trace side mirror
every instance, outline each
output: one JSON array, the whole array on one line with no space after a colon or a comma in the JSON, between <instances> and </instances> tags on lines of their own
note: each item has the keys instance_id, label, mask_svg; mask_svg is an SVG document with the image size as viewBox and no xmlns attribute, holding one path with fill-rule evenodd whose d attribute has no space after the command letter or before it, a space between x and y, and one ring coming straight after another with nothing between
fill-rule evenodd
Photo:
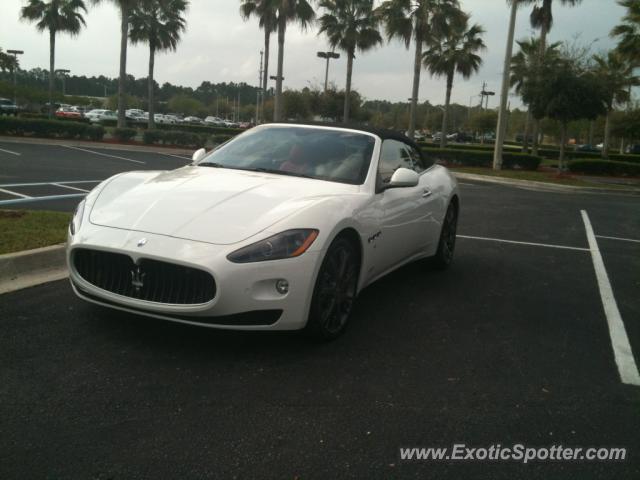
<instances>
[{"instance_id":1,"label":"side mirror","mask_svg":"<svg viewBox=\"0 0 640 480\"><path fill-rule=\"evenodd\" d=\"M201 148L193 153L192 157L192 161L195 163L202 159L206 154L206 150L205 148Z\"/></svg>"},{"instance_id":2,"label":"side mirror","mask_svg":"<svg viewBox=\"0 0 640 480\"><path fill-rule=\"evenodd\" d=\"M390 182L387 184L387 188L412 187L417 186L419 182L419 177L418 173L412 170L405 168L398 168L394 173L391 178Z\"/></svg>"}]
</instances>

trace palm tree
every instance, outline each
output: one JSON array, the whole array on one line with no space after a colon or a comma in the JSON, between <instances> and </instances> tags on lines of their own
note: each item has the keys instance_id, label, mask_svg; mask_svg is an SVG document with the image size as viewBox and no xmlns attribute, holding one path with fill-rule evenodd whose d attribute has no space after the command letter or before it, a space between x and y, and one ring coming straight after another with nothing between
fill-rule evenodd
<instances>
[{"instance_id":1,"label":"palm tree","mask_svg":"<svg viewBox=\"0 0 640 480\"><path fill-rule=\"evenodd\" d=\"M539 61L540 43L538 38L532 38L527 40L521 40L516 42L519 47L518 53L511 58L510 73L510 86L515 88L515 92L522 97L525 97L525 91L530 88L536 80L539 73ZM560 41L547 46L543 59L544 63L549 64L559 61L559 54ZM522 151L527 153L531 116L531 102L523 100L528 109L527 114Z\"/></svg>"},{"instance_id":2,"label":"palm tree","mask_svg":"<svg viewBox=\"0 0 640 480\"><path fill-rule=\"evenodd\" d=\"M533 28L540 29L540 49L539 54L541 59L546 49L547 37L553 25L553 8L554 0L535 0L535 5L530 16L530 21ZM538 120L534 118L533 133L533 154L538 155L540 126ZM564 6L575 6L581 3L582 0L556 0L556 4L559 3Z\"/></svg>"},{"instance_id":3,"label":"palm tree","mask_svg":"<svg viewBox=\"0 0 640 480\"><path fill-rule=\"evenodd\" d=\"M143 42L149 44L148 87L148 111L149 115L148 124L149 129L155 128L154 113L155 108L154 101L154 65L156 52L171 50L175 51L180 38L180 34L185 30L186 22L182 15L188 7L188 0L144 0L132 10L130 20L130 30L129 34L132 44Z\"/></svg>"},{"instance_id":4,"label":"palm tree","mask_svg":"<svg viewBox=\"0 0 640 480\"><path fill-rule=\"evenodd\" d=\"M619 0L618 4L627 9L627 13L623 18L623 23L615 27L611 32L611 37L619 37L619 42L618 49L622 55L626 58L635 66L640 65L640 2L637 0Z\"/></svg>"},{"instance_id":5,"label":"palm tree","mask_svg":"<svg viewBox=\"0 0 640 480\"><path fill-rule=\"evenodd\" d=\"M325 9L326 11L319 20L320 24L319 34L325 33L332 48L339 48L347 54L347 73L345 91L343 120L346 124L349 120L350 98L353 67L353 62L356 50L364 52L382 43L382 38L377 28L377 20L373 13L373 0L321 0L320 7Z\"/></svg>"},{"instance_id":6,"label":"palm tree","mask_svg":"<svg viewBox=\"0 0 640 480\"><path fill-rule=\"evenodd\" d=\"M278 57L276 83L276 89L274 103L274 121L279 121L282 116L282 88L283 78L284 47L286 30L288 23L297 22L305 30L315 18L315 13L311 5L308 0L274 0L276 5L277 19L278 43Z\"/></svg>"},{"instance_id":7,"label":"palm tree","mask_svg":"<svg viewBox=\"0 0 640 480\"><path fill-rule=\"evenodd\" d=\"M270 45L270 40L271 34L277 30L277 13L276 2L273 0L241 0L240 14L246 20L253 16L259 17L259 25L264 31L264 63L262 83L262 89L261 110L264 116L264 103L267 95L269 75L268 76Z\"/></svg>"},{"instance_id":8,"label":"palm tree","mask_svg":"<svg viewBox=\"0 0 640 480\"><path fill-rule=\"evenodd\" d=\"M19 63L17 59L14 55L8 54L3 52L2 48L0 46L0 71L3 72L8 71L13 72L14 70L19 68Z\"/></svg>"},{"instance_id":9,"label":"palm tree","mask_svg":"<svg viewBox=\"0 0 640 480\"><path fill-rule=\"evenodd\" d=\"M141 0L108 0L116 5L120 12L121 23L120 28L120 60L119 71L118 94L118 117L117 124L120 129L126 127L126 118L125 114L126 104L126 72L127 50L129 26L131 11L141 3ZM98 4L107 0L92 0L92 4Z\"/></svg>"},{"instance_id":10,"label":"palm tree","mask_svg":"<svg viewBox=\"0 0 640 480\"><path fill-rule=\"evenodd\" d=\"M36 23L37 30L41 32L48 30L49 34L50 46L49 99L49 117L52 118L54 110L53 101L53 95L55 75L55 48L56 36L58 32L67 33L73 35L77 35L86 24L81 11L88 12L83 0L28 0L28 3L21 10L21 19Z\"/></svg>"},{"instance_id":11,"label":"palm tree","mask_svg":"<svg viewBox=\"0 0 640 480\"><path fill-rule=\"evenodd\" d=\"M614 50L609 52L606 56L598 55L594 55L594 60L595 66L594 70L597 77L605 94L606 102L605 132L602 153L602 158L608 158L610 145L611 123L611 116L616 105L629 101L630 97L630 87L640 85L640 79L633 75L633 67L620 52Z\"/></svg>"},{"instance_id":12,"label":"palm tree","mask_svg":"<svg viewBox=\"0 0 640 480\"><path fill-rule=\"evenodd\" d=\"M448 29L450 24L463 19L458 0L386 0L376 9L376 13L384 23L388 40L395 38L401 39L405 43L406 49L410 47L413 39L415 43L414 68L408 134L413 139L416 123L416 117L424 43L433 35L443 35Z\"/></svg>"},{"instance_id":13,"label":"palm tree","mask_svg":"<svg viewBox=\"0 0 640 480\"><path fill-rule=\"evenodd\" d=\"M480 25L476 24L469 26L469 18L467 14L464 22L452 24L450 32L445 37L434 37L430 43L431 49L422 56L425 65L432 75L446 77L446 96L442 122L441 149L446 145L446 140L448 121L448 116L454 77L457 72L467 79L473 74L477 72L482 64L482 58L477 54L486 48L482 36L485 31Z\"/></svg>"}]
</instances>

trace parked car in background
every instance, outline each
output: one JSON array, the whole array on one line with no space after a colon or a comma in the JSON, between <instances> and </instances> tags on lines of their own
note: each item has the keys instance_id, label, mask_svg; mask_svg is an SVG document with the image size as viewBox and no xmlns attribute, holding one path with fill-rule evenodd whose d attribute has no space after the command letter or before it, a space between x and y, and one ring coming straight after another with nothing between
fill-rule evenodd
<instances>
[{"instance_id":1,"label":"parked car in background","mask_svg":"<svg viewBox=\"0 0 640 480\"><path fill-rule=\"evenodd\" d=\"M252 122L241 122L238 127L242 129L248 129L253 127L254 126Z\"/></svg>"},{"instance_id":2,"label":"parked car in background","mask_svg":"<svg viewBox=\"0 0 640 480\"><path fill-rule=\"evenodd\" d=\"M144 112L134 109L130 109L132 110L126 110L125 112L125 116L128 121L143 123L147 121L149 117L145 118L143 115Z\"/></svg>"},{"instance_id":3,"label":"parked car in background","mask_svg":"<svg viewBox=\"0 0 640 480\"><path fill-rule=\"evenodd\" d=\"M161 114L155 114L154 117L155 123L160 124L176 124L177 122L175 118L173 118L169 115Z\"/></svg>"},{"instance_id":4,"label":"parked car in background","mask_svg":"<svg viewBox=\"0 0 640 480\"><path fill-rule=\"evenodd\" d=\"M86 113L85 116L87 118L93 123L99 123L105 121L117 121L117 116L115 112L110 110L102 109L95 109Z\"/></svg>"},{"instance_id":5,"label":"parked car in background","mask_svg":"<svg viewBox=\"0 0 640 480\"><path fill-rule=\"evenodd\" d=\"M204 124L204 121L200 118L196 116L188 116L183 119L184 123L199 124L199 125Z\"/></svg>"},{"instance_id":6,"label":"parked car in background","mask_svg":"<svg viewBox=\"0 0 640 480\"><path fill-rule=\"evenodd\" d=\"M578 152L595 153L599 153L600 151L596 146L589 144L584 144L576 146L575 150Z\"/></svg>"},{"instance_id":7,"label":"parked car in background","mask_svg":"<svg viewBox=\"0 0 640 480\"><path fill-rule=\"evenodd\" d=\"M178 116L174 114L168 114L164 116L168 121L167 123L173 124L177 124L182 123L182 119Z\"/></svg>"},{"instance_id":8,"label":"parked car in background","mask_svg":"<svg viewBox=\"0 0 640 480\"><path fill-rule=\"evenodd\" d=\"M431 137L434 142L440 142L442 137L442 132L437 132L433 134L432 137Z\"/></svg>"},{"instance_id":9,"label":"parked car in background","mask_svg":"<svg viewBox=\"0 0 640 480\"><path fill-rule=\"evenodd\" d=\"M72 107L70 106L61 106L55 113L56 118L75 119L80 119L83 115Z\"/></svg>"},{"instance_id":10,"label":"parked car in background","mask_svg":"<svg viewBox=\"0 0 640 480\"><path fill-rule=\"evenodd\" d=\"M12 101L8 99L4 98L0 98L0 114L5 115L17 115L18 109L17 105Z\"/></svg>"},{"instance_id":11,"label":"parked car in background","mask_svg":"<svg viewBox=\"0 0 640 480\"><path fill-rule=\"evenodd\" d=\"M213 116L209 116L204 119L204 123L211 126L224 126L224 121L218 117Z\"/></svg>"},{"instance_id":12,"label":"parked car in background","mask_svg":"<svg viewBox=\"0 0 640 480\"><path fill-rule=\"evenodd\" d=\"M635 145L631 145L627 146L626 150L625 150L627 154L629 154L640 155L640 144L633 144Z\"/></svg>"}]
</instances>

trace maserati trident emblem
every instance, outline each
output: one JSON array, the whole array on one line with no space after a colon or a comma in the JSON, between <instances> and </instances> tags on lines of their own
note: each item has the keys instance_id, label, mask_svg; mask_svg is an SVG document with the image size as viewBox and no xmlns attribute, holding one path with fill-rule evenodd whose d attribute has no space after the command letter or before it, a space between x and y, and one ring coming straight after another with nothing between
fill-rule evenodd
<instances>
[{"instance_id":1,"label":"maserati trident emblem","mask_svg":"<svg viewBox=\"0 0 640 480\"><path fill-rule=\"evenodd\" d=\"M137 242L137 246L140 247L144 246L147 242L147 240L146 238L142 238Z\"/></svg>"},{"instance_id":2,"label":"maserati trident emblem","mask_svg":"<svg viewBox=\"0 0 640 480\"><path fill-rule=\"evenodd\" d=\"M143 287L144 283L144 278L146 274L142 272L142 268L138 265L131 270L132 281L132 285L137 293Z\"/></svg>"}]
</instances>

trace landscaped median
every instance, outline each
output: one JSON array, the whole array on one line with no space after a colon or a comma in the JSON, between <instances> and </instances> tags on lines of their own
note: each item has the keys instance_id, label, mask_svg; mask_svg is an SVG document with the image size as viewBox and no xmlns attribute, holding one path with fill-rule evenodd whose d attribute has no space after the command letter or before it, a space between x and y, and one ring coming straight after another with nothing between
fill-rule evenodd
<instances>
[{"instance_id":1,"label":"landscaped median","mask_svg":"<svg viewBox=\"0 0 640 480\"><path fill-rule=\"evenodd\" d=\"M67 275L63 244L71 215L67 213L39 211L28 211L0 210L0 229L3 233L0 237L0 294L63 278Z\"/></svg>"}]
</instances>

